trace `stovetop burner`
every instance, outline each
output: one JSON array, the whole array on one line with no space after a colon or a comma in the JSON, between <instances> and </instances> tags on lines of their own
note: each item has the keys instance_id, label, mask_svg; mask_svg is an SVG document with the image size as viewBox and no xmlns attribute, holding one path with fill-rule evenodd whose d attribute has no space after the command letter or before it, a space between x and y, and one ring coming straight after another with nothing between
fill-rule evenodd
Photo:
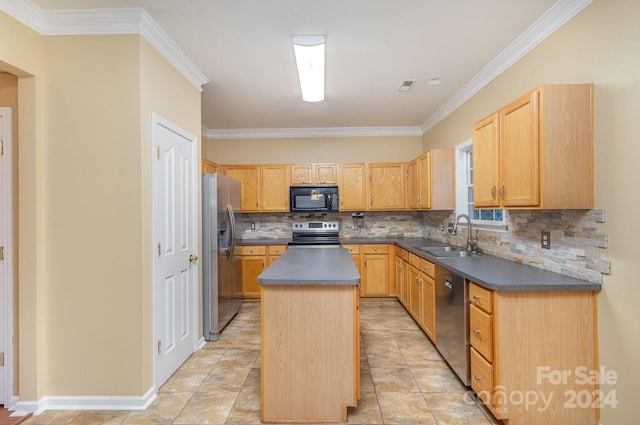
<instances>
[{"instance_id":1,"label":"stovetop burner","mask_svg":"<svg viewBox=\"0 0 640 425\"><path fill-rule=\"evenodd\" d=\"M339 222L335 221L326 221L316 222L296 222L292 224L292 240L288 245L339 245Z\"/></svg>"}]
</instances>

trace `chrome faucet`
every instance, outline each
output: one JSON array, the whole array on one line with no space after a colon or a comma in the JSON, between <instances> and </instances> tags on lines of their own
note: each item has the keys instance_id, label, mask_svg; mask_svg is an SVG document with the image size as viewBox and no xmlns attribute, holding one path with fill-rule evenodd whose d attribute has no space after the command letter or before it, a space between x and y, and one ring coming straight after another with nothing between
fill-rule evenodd
<instances>
[{"instance_id":1,"label":"chrome faucet","mask_svg":"<svg viewBox=\"0 0 640 425\"><path fill-rule=\"evenodd\" d=\"M456 219L453 228L451 232L452 235L456 235L459 222L461 218L465 218L467 220L468 228L467 248L466 248L468 252L474 252L477 242L472 239L472 223L468 215L464 214L459 214Z\"/></svg>"}]
</instances>

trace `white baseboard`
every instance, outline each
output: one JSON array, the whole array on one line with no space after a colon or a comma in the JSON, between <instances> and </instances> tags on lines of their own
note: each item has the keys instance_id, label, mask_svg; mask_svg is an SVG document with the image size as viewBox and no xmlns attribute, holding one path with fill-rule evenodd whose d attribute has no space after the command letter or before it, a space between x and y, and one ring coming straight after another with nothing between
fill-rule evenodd
<instances>
[{"instance_id":1,"label":"white baseboard","mask_svg":"<svg viewBox=\"0 0 640 425\"><path fill-rule=\"evenodd\" d=\"M154 401L157 396L157 390L152 386L144 396L50 396L44 397L38 401L19 401L15 406L15 411L11 416L23 416L30 413L37 415L47 410L144 410Z\"/></svg>"},{"instance_id":2,"label":"white baseboard","mask_svg":"<svg viewBox=\"0 0 640 425\"><path fill-rule=\"evenodd\" d=\"M203 336L198 340L197 344L197 348L198 350L203 348L205 346L206 342L206 341Z\"/></svg>"}]
</instances>

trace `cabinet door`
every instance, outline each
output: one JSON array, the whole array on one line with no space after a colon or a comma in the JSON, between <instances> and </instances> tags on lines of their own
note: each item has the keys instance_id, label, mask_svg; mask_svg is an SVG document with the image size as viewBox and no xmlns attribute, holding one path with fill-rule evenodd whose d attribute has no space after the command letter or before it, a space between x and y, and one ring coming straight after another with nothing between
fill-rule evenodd
<instances>
[{"instance_id":1,"label":"cabinet door","mask_svg":"<svg viewBox=\"0 0 640 425\"><path fill-rule=\"evenodd\" d=\"M435 289L434 280L429 276L421 272L422 298L422 303L421 307L422 319L420 323L431 340L435 342Z\"/></svg>"},{"instance_id":2,"label":"cabinet door","mask_svg":"<svg viewBox=\"0 0 640 425\"><path fill-rule=\"evenodd\" d=\"M260 165L224 165L224 174L231 178L241 182L241 192L242 196L241 201L241 211L260 211L261 209L260 201L261 197L261 170Z\"/></svg>"},{"instance_id":3,"label":"cabinet door","mask_svg":"<svg viewBox=\"0 0 640 425\"><path fill-rule=\"evenodd\" d=\"M204 159L202 161L202 173L205 174L214 174L218 172L218 165L210 160Z\"/></svg>"},{"instance_id":4,"label":"cabinet door","mask_svg":"<svg viewBox=\"0 0 640 425\"><path fill-rule=\"evenodd\" d=\"M291 164L291 185L305 184L309 184L313 183L313 164Z\"/></svg>"},{"instance_id":5,"label":"cabinet door","mask_svg":"<svg viewBox=\"0 0 640 425\"><path fill-rule=\"evenodd\" d=\"M242 291L244 297L260 297L260 286L258 282L258 276L265 270L265 256L242 256Z\"/></svg>"},{"instance_id":6,"label":"cabinet door","mask_svg":"<svg viewBox=\"0 0 640 425\"><path fill-rule=\"evenodd\" d=\"M488 207L499 207L498 192L499 164L499 131L498 127L499 119L496 113L475 124L473 132L473 168L474 172L473 179L473 185L474 205L477 208Z\"/></svg>"},{"instance_id":7,"label":"cabinet door","mask_svg":"<svg viewBox=\"0 0 640 425\"><path fill-rule=\"evenodd\" d=\"M417 191L417 195L418 199L417 208L422 209L430 209L432 205L431 200L432 189L431 172L432 174L431 165L431 152L428 152L417 158L416 163L418 177L417 182L418 186Z\"/></svg>"},{"instance_id":8,"label":"cabinet door","mask_svg":"<svg viewBox=\"0 0 640 425\"><path fill-rule=\"evenodd\" d=\"M287 165L262 165L262 211L270 211L289 212L289 169Z\"/></svg>"},{"instance_id":9,"label":"cabinet door","mask_svg":"<svg viewBox=\"0 0 640 425\"><path fill-rule=\"evenodd\" d=\"M405 163L371 163L368 167L369 193L369 210L391 210L404 209L405 201Z\"/></svg>"},{"instance_id":10,"label":"cabinet door","mask_svg":"<svg viewBox=\"0 0 640 425\"><path fill-rule=\"evenodd\" d=\"M408 187L409 193L409 209L417 209L419 204L420 188L420 183L418 165L418 160L416 159L409 163L408 167L409 183Z\"/></svg>"},{"instance_id":11,"label":"cabinet door","mask_svg":"<svg viewBox=\"0 0 640 425\"><path fill-rule=\"evenodd\" d=\"M500 182L498 191L504 207L514 207L535 206L539 205L539 148L538 125L538 90L534 91L514 101L499 112L500 118L500 145L499 149L500 165Z\"/></svg>"},{"instance_id":12,"label":"cabinet door","mask_svg":"<svg viewBox=\"0 0 640 425\"><path fill-rule=\"evenodd\" d=\"M388 295L388 282L389 278L388 265L388 254L365 254L363 261L364 282L363 293L364 296L384 296Z\"/></svg>"},{"instance_id":13,"label":"cabinet door","mask_svg":"<svg viewBox=\"0 0 640 425\"><path fill-rule=\"evenodd\" d=\"M398 300L406 307L405 303L404 292L404 281L405 277L404 272L404 262L401 256L397 255L395 258L395 272L396 276L397 296Z\"/></svg>"},{"instance_id":14,"label":"cabinet door","mask_svg":"<svg viewBox=\"0 0 640 425\"><path fill-rule=\"evenodd\" d=\"M408 279L409 295L408 299L409 305L409 312L419 324L421 321L421 304L422 298L420 280L420 274L416 268L412 266L409 266Z\"/></svg>"},{"instance_id":15,"label":"cabinet door","mask_svg":"<svg viewBox=\"0 0 640 425\"><path fill-rule=\"evenodd\" d=\"M314 164L314 173L315 183L322 184L336 184L338 181L337 165L332 163L327 163L325 164Z\"/></svg>"},{"instance_id":16,"label":"cabinet door","mask_svg":"<svg viewBox=\"0 0 640 425\"><path fill-rule=\"evenodd\" d=\"M365 163L353 163L351 164L340 164L339 169L339 184L338 182L339 194L340 210L347 211L351 210L362 211L366 209L366 196Z\"/></svg>"}]
</instances>

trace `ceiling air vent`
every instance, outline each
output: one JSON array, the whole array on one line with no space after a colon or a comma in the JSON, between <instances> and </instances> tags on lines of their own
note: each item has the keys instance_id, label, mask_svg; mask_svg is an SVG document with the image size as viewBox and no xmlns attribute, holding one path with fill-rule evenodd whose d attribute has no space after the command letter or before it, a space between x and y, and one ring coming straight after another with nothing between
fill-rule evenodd
<instances>
[{"instance_id":1,"label":"ceiling air vent","mask_svg":"<svg viewBox=\"0 0 640 425\"><path fill-rule=\"evenodd\" d=\"M413 84L416 80L417 79L407 79L405 80L404 80L398 90L402 92L405 92L410 90Z\"/></svg>"}]
</instances>

